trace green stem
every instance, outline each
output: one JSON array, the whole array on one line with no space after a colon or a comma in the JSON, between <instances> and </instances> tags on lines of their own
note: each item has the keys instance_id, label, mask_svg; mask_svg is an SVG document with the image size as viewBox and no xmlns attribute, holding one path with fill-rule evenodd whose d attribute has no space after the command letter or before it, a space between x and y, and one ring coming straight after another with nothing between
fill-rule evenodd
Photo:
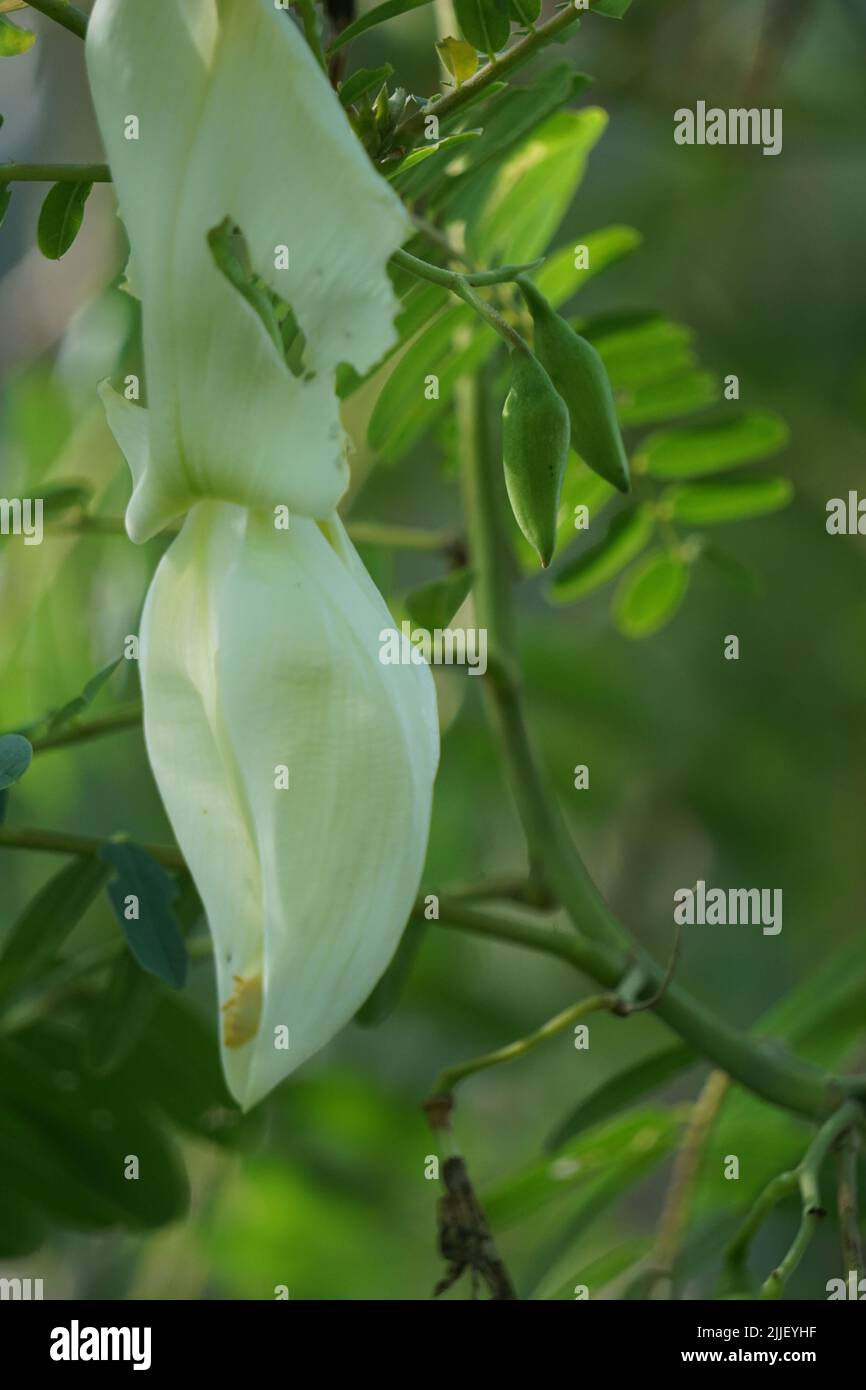
<instances>
[{"instance_id":1,"label":"green stem","mask_svg":"<svg viewBox=\"0 0 866 1390\"><path fill-rule=\"evenodd\" d=\"M86 15L66 0L28 0L30 7L56 22L81 39L85 39L88 20Z\"/></svg>"},{"instance_id":2,"label":"green stem","mask_svg":"<svg viewBox=\"0 0 866 1390\"><path fill-rule=\"evenodd\" d=\"M510 348L526 353L530 352L529 346L522 337L493 306L476 293L474 285L490 286L503 283L514 279L515 274L520 272L521 267L506 267L491 271L465 273L434 266L403 251L398 251L391 257L392 261L422 278L449 289L471 307L506 341Z\"/></svg>"},{"instance_id":3,"label":"green stem","mask_svg":"<svg viewBox=\"0 0 866 1390\"><path fill-rule=\"evenodd\" d=\"M420 551L439 551L450 555L462 545L461 537L456 530L395 526L374 521L349 521L346 528L350 536L357 544L374 544L393 549ZM53 534L85 534L126 536L124 518L86 513L69 519L64 518L49 528Z\"/></svg>"},{"instance_id":4,"label":"green stem","mask_svg":"<svg viewBox=\"0 0 866 1390\"><path fill-rule=\"evenodd\" d=\"M533 30L498 57L489 62L472 77L450 92L429 103L402 122L397 129L396 136L398 143L405 143L406 139L423 130L426 119L433 115L441 121L454 115L477 98L492 83L498 81L531 59L548 43L559 37L579 20L581 12L569 5L544 24Z\"/></svg>"},{"instance_id":5,"label":"green stem","mask_svg":"<svg viewBox=\"0 0 866 1390\"><path fill-rule=\"evenodd\" d=\"M864 1257L859 1214L857 1162L860 1136L856 1129L852 1128L839 1139L836 1153L837 1175L837 1208L843 1260L843 1277L848 1278L853 1271L858 1286L864 1275Z\"/></svg>"},{"instance_id":6,"label":"green stem","mask_svg":"<svg viewBox=\"0 0 866 1390\"><path fill-rule=\"evenodd\" d=\"M67 834L37 829L15 829L0 825L0 848L16 848L83 857L96 857L107 842L104 838ZM141 848L159 862L171 869L182 869L186 867L181 851L174 846L142 844Z\"/></svg>"},{"instance_id":7,"label":"green stem","mask_svg":"<svg viewBox=\"0 0 866 1390\"><path fill-rule=\"evenodd\" d=\"M594 1012L613 1009L618 1002L618 996L614 993L592 996L579 1002L550 1019L536 1031L501 1048L446 1069L440 1074L431 1094L444 1095L451 1093L460 1081L482 1070L522 1057L544 1042L566 1031L585 1017Z\"/></svg>"},{"instance_id":8,"label":"green stem","mask_svg":"<svg viewBox=\"0 0 866 1390\"><path fill-rule=\"evenodd\" d=\"M53 164L12 162L0 163L0 185L12 182L61 182L92 183L111 182L111 175L108 165L100 163L84 164L57 163Z\"/></svg>"},{"instance_id":9,"label":"green stem","mask_svg":"<svg viewBox=\"0 0 866 1390\"><path fill-rule=\"evenodd\" d=\"M797 1190L798 1182L797 1171L791 1170L775 1176L763 1190L725 1250L725 1263L732 1288L745 1284L748 1255L753 1241L758 1231L774 1207Z\"/></svg>"},{"instance_id":10,"label":"green stem","mask_svg":"<svg viewBox=\"0 0 866 1390\"><path fill-rule=\"evenodd\" d=\"M645 968L649 989L659 989L665 973L631 937L608 908L582 861L534 753L525 723L514 642L514 621L510 577L511 560L500 524L502 477L489 426L488 405L491 394L484 373L461 384L458 413L464 468L464 501L470 550L476 579L475 598L478 623L488 633L488 671L485 682L533 864L541 866L546 882L554 891L577 929L618 956L617 979L629 961ZM786 1109L812 1117L825 1115L845 1097L824 1073L797 1060L773 1055L760 1043L736 1031L682 989L670 983L654 1004L654 1011L701 1054L753 1092ZM610 988L616 980L594 976Z\"/></svg>"},{"instance_id":11,"label":"green stem","mask_svg":"<svg viewBox=\"0 0 866 1390\"><path fill-rule=\"evenodd\" d=\"M73 723L57 732L32 741L33 751L38 753L72 745L140 726L142 717L142 705L139 699L120 706L101 718L79 723Z\"/></svg>"}]
</instances>

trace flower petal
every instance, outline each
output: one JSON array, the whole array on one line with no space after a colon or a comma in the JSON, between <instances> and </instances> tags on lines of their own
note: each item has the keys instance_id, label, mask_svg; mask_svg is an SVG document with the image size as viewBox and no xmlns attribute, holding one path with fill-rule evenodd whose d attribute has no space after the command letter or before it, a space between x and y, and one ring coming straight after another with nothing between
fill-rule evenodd
<instances>
[{"instance_id":1,"label":"flower petal","mask_svg":"<svg viewBox=\"0 0 866 1390\"><path fill-rule=\"evenodd\" d=\"M150 458L136 483L126 522L132 539L145 540L203 496L264 508L282 504L303 515L325 519L345 490L348 476L334 380L338 362L366 372L392 344L397 304L385 270L388 258L412 230L401 201L371 166L331 88L294 23L265 0L97 0L88 28L87 55L93 97L132 250L135 288L142 297ZM293 375L252 307L216 267L206 236L228 216L242 229L255 271L291 308L306 340L302 375Z\"/></svg>"},{"instance_id":2,"label":"flower petal","mask_svg":"<svg viewBox=\"0 0 866 1390\"><path fill-rule=\"evenodd\" d=\"M424 860L438 747L433 681L425 664L382 665L379 634L394 623L337 519L324 526L295 517L289 532L275 530L271 517L222 504L197 505L160 564L148 598L142 625L142 672L148 750L172 824L202 895L214 939L223 1019L223 1061L229 1085L243 1106L251 1105L331 1038L353 1015L386 967L409 916ZM288 789L278 789L283 766L288 772ZM288 1029L288 1050L282 1050L280 1028Z\"/></svg>"}]
</instances>

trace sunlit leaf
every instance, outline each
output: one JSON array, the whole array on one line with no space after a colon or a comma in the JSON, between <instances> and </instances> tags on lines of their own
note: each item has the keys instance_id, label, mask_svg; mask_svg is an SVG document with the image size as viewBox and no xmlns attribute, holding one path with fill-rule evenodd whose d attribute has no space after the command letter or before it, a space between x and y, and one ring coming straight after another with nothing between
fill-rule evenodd
<instances>
[{"instance_id":1,"label":"sunlit leaf","mask_svg":"<svg viewBox=\"0 0 866 1390\"><path fill-rule=\"evenodd\" d=\"M651 636L671 620L682 602L689 583L689 569L683 561L666 551L656 550L649 555L623 578L614 597L613 612L617 627L624 636L631 638L642 638Z\"/></svg>"},{"instance_id":2,"label":"sunlit leaf","mask_svg":"<svg viewBox=\"0 0 866 1390\"><path fill-rule=\"evenodd\" d=\"M788 505L793 495L793 488L789 480L783 477L753 478L675 487L664 491L659 502L667 508L672 519L689 525L708 525L749 519L771 513Z\"/></svg>"},{"instance_id":3,"label":"sunlit leaf","mask_svg":"<svg viewBox=\"0 0 866 1390\"><path fill-rule=\"evenodd\" d=\"M36 36L34 32L19 27L0 15L0 56L14 56L28 51L35 42Z\"/></svg>"},{"instance_id":4,"label":"sunlit leaf","mask_svg":"<svg viewBox=\"0 0 866 1390\"><path fill-rule=\"evenodd\" d=\"M473 76L479 65L478 53L473 45L449 35L435 45L446 70L455 78L458 86Z\"/></svg>"},{"instance_id":5,"label":"sunlit leaf","mask_svg":"<svg viewBox=\"0 0 866 1390\"><path fill-rule=\"evenodd\" d=\"M649 543L655 528L655 517L651 507L645 504L620 513L612 522L604 539L595 546L584 551L563 567L554 577L549 596L557 602L571 602L600 587L621 572Z\"/></svg>"},{"instance_id":6,"label":"sunlit leaf","mask_svg":"<svg viewBox=\"0 0 866 1390\"><path fill-rule=\"evenodd\" d=\"M693 478L722 471L766 457L782 448L789 439L788 426L775 414L756 412L706 424L658 432L643 440L634 463L659 479Z\"/></svg>"}]
</instances>

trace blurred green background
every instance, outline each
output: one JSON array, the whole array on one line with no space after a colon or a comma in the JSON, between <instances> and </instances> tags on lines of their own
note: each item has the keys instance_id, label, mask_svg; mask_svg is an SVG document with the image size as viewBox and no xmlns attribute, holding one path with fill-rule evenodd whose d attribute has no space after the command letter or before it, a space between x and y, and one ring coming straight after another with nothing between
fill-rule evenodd
<instances>
[{"instance_id":1,"label":"blurred green background","mask_svg":"<svg viewBox=\"0 0 866 1390\"><path fill-rule=\"evenodd\" d=\"M612 118L555 245L616 222L639 229L642 248L588 285L575 312L654 309L695 328L703 364L740 377L742 406L784 414L793 438L774 468L793 478L797 497L785 512L725 529L724 545L758 577L760 593L750 597L701 568L675 621L649 642L628 642L612 628L605 592L558 611L533 580L523 588L521 636L533 728L584 855L614 908L659 960L671 949L673 890L694 882L784 889L784 931L776 938L749 927L687 930L677 977L732 1021L747 1027L796 986L807 1012L820 968L842 947L863 940L866 623L863 538L827 537L825 502L860 485L866 428L866 291L861 262L866 230L866 6L858 2L637 0L622 24L593 19L538 64L569 59L596 79L587 97ZM431 1141L419 1106L440 1068L528 1032L590 987L550 959L431 928L398 1011L378 1029L349 1028L223 1142L179 1136L193 1192L188 1216L151 1231L52 1232L36 1253L3 1263L0 1272L43 1276L48 1297L271 1298L281 1284L296 1298L425 1299L441 1271L435 1248L435 1185L423 1177ZM0 493L29 496L36 482L88 479L101 512L120 516L128 495L127 475L95 403L95 382L135 356L135 306L117 291L104 292L122 258L110 191L95 190L81 237L59 265L42 261L33 242L41 189L19 186L0 240L0 318L3 322ZM73 697L133 631L160 541L137 550L121 536L50 537L39 549L0 539L0 728L12 728ZM461 1092L457 1132L482 1195L536 1160L553 1126L606 1078L669 1040L663 1027L644 1015L624 1023L605 1016L592 1023L590 1051L575 1052L568 1034L524 1060L469 1080ZM441 687L448 717L424 890L522 868L522 841L474 681L448 674ZM171 838L137 733L42 754L10 799L7 823L164 842ZM668 1161L607 1200L577 1183L501 1230L501 1245L524 1293L549 1293L610 1251L640 1252L658 1223ZM29 55L4 65L0 159L99 159L78 41L34 17L41 39ZM735 1097L711 1143L681 1289L690 1297L709 1291L721 1236L765 1179L798 1157L809 1131ZM352 514L428 527L459 523L459 491L438 438L428 437L399 467L374 470L363 448L357 459ZM754 148L679 148L673 142L673 110L697 102L784 108L784 152L771 160ZM433 11L425 8L357 41L352 66L390 61L408 89L428 94L439 80ZM0 927L5 931L60 859L4 849L0 855ZM790 1286L793 1295L818 1299L839 1264L835 1234L829 1228ZM441 571L436 558L368 556L393 597ZM758 1264L768 1269L792 1236L796 1211L784 1206L758 1240ZM206 1040L215 1012L207 966L196 966L189 990ZM117 931L102 899L79 927L70 950ZM124 663L94 710L136 696L136 671ZM699 1065L661 1093L664 1107L695 1095L704 1071ZM722 1155L740 1155L740 1182L721 1181ZM590 765L590 790L573 791L574 764ZM725 634L740 636L740 661L722 660ZM812 1040L816 1057L833 1029L825 1023ZM847 1046L848 1069L864 1059Z\"/></svg>"}]
</instances>

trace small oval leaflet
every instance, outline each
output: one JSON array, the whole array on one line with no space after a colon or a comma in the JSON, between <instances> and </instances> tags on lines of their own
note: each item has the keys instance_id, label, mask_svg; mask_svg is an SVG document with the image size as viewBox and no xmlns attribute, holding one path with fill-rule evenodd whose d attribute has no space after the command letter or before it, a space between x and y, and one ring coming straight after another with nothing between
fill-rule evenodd
<instances>
[{"instance_id":1,"label":"small oval leaflet","mask_svg":"<svg viewBox=\"0 0 866 1390\"><path fill-rule=\"evenodd\" d=\"M37 239L40 251L47 259L59 260L71 247L82 225L85 205L92 188L92 182L62 182L54 185L46 196L40 212L37 229Z\"/></svg>"}]
</instances>

